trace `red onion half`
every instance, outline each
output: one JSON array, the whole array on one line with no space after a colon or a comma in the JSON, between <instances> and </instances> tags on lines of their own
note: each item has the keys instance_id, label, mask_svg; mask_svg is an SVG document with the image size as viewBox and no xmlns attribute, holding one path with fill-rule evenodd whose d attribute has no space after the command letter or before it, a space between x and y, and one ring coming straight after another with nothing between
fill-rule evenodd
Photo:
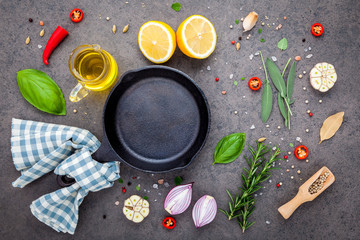
<instances>
[{"instance_id":1,"label":"red onion half","mask_svg":"<svg viewBox=\"0 0 360 240\"><path fill-rule=\"evenodd\" d=\"M216 215L217 211L217 204L215 200L212 196L206 195L205 195L199 199L195 204L193 208L192 215L193 220L196 227L197 228L199 228L212 222L214 219Z\"/></svg>"},{"instance_id":2,"label":"red onion half","mask_svg":"<svg viewBox=\"0 0 360 240\"><path fill-rule=\"evenodd\" d=\"M192 187L193 183L188 183L190 184L181 185L177 186L170 190L165 199L164 206L165 210L171 214L171 215L175 215L183 213L189 206L191 202L192 196Z\"/></svg>"}]
</instances>

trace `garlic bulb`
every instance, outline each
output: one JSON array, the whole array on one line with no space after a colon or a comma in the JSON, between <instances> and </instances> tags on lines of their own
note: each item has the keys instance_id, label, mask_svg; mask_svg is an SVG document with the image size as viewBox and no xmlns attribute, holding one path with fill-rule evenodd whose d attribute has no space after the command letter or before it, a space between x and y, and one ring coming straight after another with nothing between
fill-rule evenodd
<instances>
[{"instance_id":1,"label":"garlic bulb","mask_svg":"<svg viewBox=\"0 0 360 240\"><path fill-rule=\"evenodd\" d=\"M125 200L124 205L123 212L127 219L136 223L139 223L143 221L145 217L149 216L149 205L148 201L143 199L140 197L136 195L132 195L131 197Z\"/></svg>"},{"instance_id":2,"label":"garlic bulb","mask_svg":"<svg viewBox=\"0 0 360 240\"><path fill-rule=\"evenodd\" d=\"M255 12L250 12L244 20L243 23L244 32L251 30L255 25L257 21L258 17L258 14Z\"/></svg>"},{"instance_id":3,"label":"garlic bulb","mask_svg":"<svg viewBox=\"0 0 360 240\"><path fill-rule=\"evenodd\" d=\"M313 69L310 72L310 82L313 88L320 91L321 92L326 92L333 87L337 79L337 74L336 74L334 66L325 62L321 63L319 63L315 65Z\"/></svg>"}]
</instances>

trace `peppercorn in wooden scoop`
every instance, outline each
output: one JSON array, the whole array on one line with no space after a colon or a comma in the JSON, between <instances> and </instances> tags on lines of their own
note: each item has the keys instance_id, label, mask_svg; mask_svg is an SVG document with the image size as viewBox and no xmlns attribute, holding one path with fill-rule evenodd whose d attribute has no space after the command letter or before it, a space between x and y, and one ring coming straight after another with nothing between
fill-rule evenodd
<instances>
[{"instance_id":1,"label":"peppercorn in wooden scoop","mask_svg":"<svg viewBox=\"0 0 360 240\"><path fill-rule=\"evenodd\" d=\"M314 200L320 194L326 189L335 181L335 177L331 171L325 166L318 171L302 185L301 185L297 194L294 198L285 204L281 206L278 210L282 216L287 220L292 214L302 203Z\"/></svg>"}]
</instances>

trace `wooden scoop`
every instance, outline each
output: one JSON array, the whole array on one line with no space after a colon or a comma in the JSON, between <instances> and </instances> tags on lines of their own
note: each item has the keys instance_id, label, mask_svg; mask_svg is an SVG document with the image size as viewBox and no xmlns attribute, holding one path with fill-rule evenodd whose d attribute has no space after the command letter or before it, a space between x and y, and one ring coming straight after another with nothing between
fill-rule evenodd
<instances>
[{"instance_id":1,"label":"wooden scoop","mask_svg":"<svg viewBox=\"0 0 360 240\"><path fill-rule=\"evenodd\" d=\"M333 174L328 168L324 166L318 171L302 185L301 185L297 194L294 198L285 204L281 206L278 210L282 216L286 219L288 219L292 214L302 203L314 200L318 195L319 195L326 189L335 181L335 178ZM325 173L325 172L329 172L329 174L323 184L322 188L315 193L311 194L309 190L309 188L319 177Z\"/></svg>"}]
</instances>

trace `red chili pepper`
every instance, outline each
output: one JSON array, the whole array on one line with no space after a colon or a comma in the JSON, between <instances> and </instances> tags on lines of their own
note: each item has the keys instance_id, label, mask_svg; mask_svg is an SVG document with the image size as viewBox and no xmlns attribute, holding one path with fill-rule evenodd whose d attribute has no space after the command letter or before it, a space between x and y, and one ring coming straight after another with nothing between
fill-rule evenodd
<instances>
[{"instance_id":1,"label":"red chili pepper","mask_svg":"<svg viewBox=\"0 0 360 240\"><path fill-rule=\"evenodd\" d=\"M46 65L50 64L49 63L48 60L50 56L53 51L58 45L68 34L68 32L60 26L58 26L51 36L47 43L47 44L43 53L43 60Z\"/></svg>"},{"instance_id":2,"label":"red chili pepper","mask_svg":"<svg viewBox=\"0 0 360 240\"><path fill-rule=\"evenodd\" d=\"M164 227L168 229L172 229L176 226L176 222L174 218L170 217L166 217L163 221L163 223L162 223Z\"/></svg>"},{"instance_id":3,"label":"red chili pepper","mask_svg":"<svg viewBox=\"0 0 360 240\"><path fill-rule=\"evenodd\" d=\"M302 160L306 159L309 153L309 151L307 147L303 145L299 145L301 146L296 147L294 153L296 158L300 160Z\"/></svg>"},{"instance_id":4,"label":"red chili pepper","mask_svg":"<svg viewBox=\"0 0 360 240\"><path fill-rule=\"evenodd\" d=\"M83 11L80 9L76 8L72 10L70 14L70 17L72 21L76 23L80 22L83 18Z\"/></svg>"},{"instance_id":5,"label":"red chili pepper","mask_svg":"<svg viewBox=\"0 0 360 240\"><path fill-rule=\"evenodd\" d=\"M311 33L315 36L317 37L322 35L324 30L322 25L320 23L316 23L312 25L311 29Z\"/></svg>"},{"instance_id":6,"label":"red chili pepper","mask_svg":"<svg viewBox=\"0 0 360 240\"><path fill-rule=\"evenodd\" d=\"M261 80L259 78L255 77L254 77L250 79L248 83L249 88L254 91L256 91L260 89L261 85Z\"/></svg>"}]
</instances>

